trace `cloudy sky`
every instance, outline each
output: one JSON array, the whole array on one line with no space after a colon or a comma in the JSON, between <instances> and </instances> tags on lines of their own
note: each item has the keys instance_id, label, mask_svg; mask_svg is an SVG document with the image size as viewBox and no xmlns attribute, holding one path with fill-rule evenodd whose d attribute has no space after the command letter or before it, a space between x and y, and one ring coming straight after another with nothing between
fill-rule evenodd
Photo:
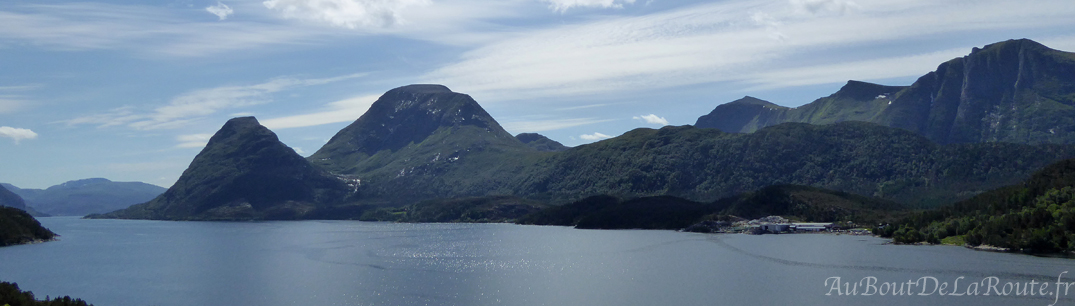
<instances>
[{"instance_id":1,"label":"cloudy sky","mask_svg":"<svg viewBox=\"0 0 1075 306\"><path fill-rule=\"evenodd\" d=\"M1056 49L1075 50L1075 6L1069 1L959 0L730 0L726 1L646 0L113 0L98 2L35 0L3 0L0 9L0 180L24 188L43 188L70 180L95 177L171 186L211 135L230 117L254 115L302 155L310 155L340 129L359 117L380 94L394 87L416 83L438 83L471 95L511 133L538 132L571 146L597 141L640 127L691 124L718 105L748 95L795 107L834 92L849 79L906 86L944 61L967 54L970 48L1013 38L1031 38Z\"/></svg>"}]
</instances>

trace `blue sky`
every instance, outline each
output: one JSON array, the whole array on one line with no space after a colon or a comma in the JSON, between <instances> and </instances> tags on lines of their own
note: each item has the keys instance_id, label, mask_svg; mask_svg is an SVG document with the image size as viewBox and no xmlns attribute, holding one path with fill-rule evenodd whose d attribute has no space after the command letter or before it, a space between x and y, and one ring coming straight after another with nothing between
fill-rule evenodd
<instances>
[{"instance_id":1,"label":"blue sky","mask_svg":"<svg viewBox=\"0 0 1075 306\"><path fill-rule=\"evenodd\" d=\"M635 128L690 124L720 104L750 95L788 106L797 106L834 92L849 79L906 86L944 61L970 53L970 48L1013 38L1031 38L1055 49L1075 51L1075 7L1070 1L804 0L673 1L669 0L211 0L69 2L40 0L5 0L0 6L0 180L24 188L42 188L75 179L103 177L119 181L142 181L167 187L175 181L211 135L230 117L253 115L304 156L312 154L336 132L359 117L380 94L392 88L413 83L438 83L476 98L510 133L538 132L572 147L618 135Z\"/></svg>"}]
</instances>

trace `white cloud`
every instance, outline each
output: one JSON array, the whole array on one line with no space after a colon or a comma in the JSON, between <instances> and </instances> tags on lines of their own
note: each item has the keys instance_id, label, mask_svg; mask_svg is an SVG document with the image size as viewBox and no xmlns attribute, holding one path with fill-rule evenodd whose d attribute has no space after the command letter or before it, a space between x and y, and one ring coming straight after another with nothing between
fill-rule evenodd
<instances>
[{"instance_id":1,"label":"white cloud","mask_svg":"<svg viewBox=\"0 0 1075 306\"><path fill-rule=\"evenodd\" d=\"M300 147L293 147L292 149L298 154L301 156L307 156L307 152L305 151Z\"/></svg>"},{"instance_id":2,"label":"white cloud","mask_svg":"<svg viewBox=\"0 0 1075 306\"><path fill-rule=\"evenodd\" d=\"M612 136L597 132L596 132L592 134L585 134L578 136L582 139L585 140L594 141L612 138Z\"/></svg>"},{"instance_id":3,"label":"white cloud","mask_svg":"<svg viewBox=\"0 0 1075 306\"><path fill-rule=\"evenodd\" d=\"M314 126L334 123L354 121L367 111L372 104L376 101L379 95L363 95L333 102L326 105L323 111L305 114L273 118L261 121L262 124L268 128L274 130L290 128Z\"/></svg>"},{"instance_id":4,"label":"white cloud","mask_svg":"<svg viewBox=\"0 0 1075 306\"><path fill-rule=\"evenodd\" d=\"M784 24L766 13L762 12L754 12L751 16L751 20L757 25L764 26L769 33L769 36L774 39L780 41L785 41L788 37L780 31L780 27Z\"/></svg>"},{"instance_id":5,"label":"white cloud","mask_svg":"<svg viewBox=\"0 0 1075 306\"><path fill-rule=\"evenodd\" d=\"M132 107L125 107L114 109L107 113L84 116L65 121L68 125L93 124L102 127L118 125L127 125L133 128L144 130L179 128L187 125L191 122L225 109L233 109L267 103L272 101L272 94L297 87L320 85L361 77L367 74L352 74L342 76L317 79L279 78L260 84L244 86L227 86L207 89L195 90L174 98L167 105L156 107L153 111L145 112L138 112Z\"/></svg>"},{"instance_id":6,"label":"white cloud","mask_svg":"<svg viewBox=\"0 0 1075 306\"><path fill-rule=\"evenodd\" d=\"M669 122L664 118L658 116L654 114L647 115L639 116L634 116L633 119L643 121L649 124L658 124L663 126L665 125L669 125Z\"/></svg>"},{"instance_id":7,"label":"white cloud","mask_svg":"<svg viewBox=\"0 0 1075 306\"><path fill-rule=\"evenodd\" d=\"M25 139L33 139L37 138L38 134L29 129L17 128L6 126L0 126L0 137L5 137L13 139L16 144Z\"/></svg>"},{"instance_id":8,"label":"white cloud","mask_svg":"<svg viewBox=\"0 0 1075 306\"><path fill-rule=\"evenodd\" d=\"M391 27L404 23L402 12L406 9L416 6L424 6L431 3L427 0L269 0L262 2L265 7L282 13L285 18L292 18L325 22L335 26L353 29L370 27L375 28Z\"/></svg>"},{"instance_id":9,"label":"white cloud","mask_svg":"<svg viewBox=\"0 0 1075 306\"><path fill-rule=\"evenodd\" d=\"M562 13L573 7L585 7L608 8L622 8L624 4L633 4L636 0L541 0L550 4L550 9Z\"/></svg>"},{"instance_id":10,"label":"white cloud","mask_svg":"<svg viewBox=\"0 0 1075 306\"><path fill-rule=\"evenodd\" d=\"M226 20L228 16L233 14L234 12L230 7L220 2L216 4L205 8L208 12L212 14L217 16L221 21Z\"/></svg>"},{"instance_id":11,"label":"white cloud","mask_svg":"<svg viewBox=\"0 0 1075 306\"><path fill-rule=\"evenodd\" d=\"M177 136L177 141L181 142L175 147L180 148L201 148L205 146L213 135L214 134L190 134Z\"/></svg>"}]
</instances>

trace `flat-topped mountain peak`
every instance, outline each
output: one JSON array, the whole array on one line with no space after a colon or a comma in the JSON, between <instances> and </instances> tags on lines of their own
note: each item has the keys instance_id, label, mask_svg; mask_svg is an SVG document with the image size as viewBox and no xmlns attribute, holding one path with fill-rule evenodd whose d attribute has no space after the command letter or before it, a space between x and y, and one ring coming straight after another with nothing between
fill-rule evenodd
<instances>
[{"instance_id":1,"label":"flat-topped mountain peak","mask_svg":"<svg viewBox=\"0 0 1075 306\"><path fill-rule=\"evenodd\" d=\"M445 86L424 84L399 87L388 91L372 104L369 110L351 124L337 133L308 160L335 172L352 173L355 166L380 152L395 153L409 146L418 145L436 135L441 143L453 143L445 154L450 154L457 150L464 150L487 143L500 142L526 147L502 128L497 121L470 96L452 91ZM378 167L384 165L378 164L367 167Z\"/></svg>"}]
</instances>

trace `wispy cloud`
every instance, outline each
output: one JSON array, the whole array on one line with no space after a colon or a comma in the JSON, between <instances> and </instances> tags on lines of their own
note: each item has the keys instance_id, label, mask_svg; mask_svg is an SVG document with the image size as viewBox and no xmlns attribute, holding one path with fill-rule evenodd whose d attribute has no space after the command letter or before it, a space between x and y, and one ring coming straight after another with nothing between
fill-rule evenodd
<instances>
[{"instance_id":1,"label":"wispy cloud","mask_svg":"<svg viewBox=\"0 0 1075 306\"><path fill-rule=\"evenodd\" d=\"M213 135L214 134L191 134L187 135L177 135L177 141L181 142L175 147L180 148L201 148L205 146Z\"/></svg>"},{"instance_id":2,"label":"wispy cloud","mask_svg":"<svg viewBox=\"0 0 1075 306\"><path fill-rule=\"evenodd\" d=\"M10 97L4 96L0 96L0 114L11 113L16 111L20 109L24 106L26 102L20 99L13 99Z\"/></svg>"},{"instance_id":3,"label":"wispy cloud","mask_svg":"<svg viewBox=\"0 0 1075 306\"><path fill-rule=\"evenodd\" d=\"M648 115L638 116L634 116L633 119L643 121L649 124L667 125L670 123L664 118L658 116L654 114L650 114Z\"/></svg>"},{"instance_id":4,"label":"wispy cloud","mask_svg":"<svg viewBox=\"0 0 1075 306\"><path fill-rule=\"evenodd\" d=\"M0 86L0 114L13 113L22 109L30 103L26 97L25 92L34 90L40 88L40 85L18 85L16 86Z\"/></svg>"},{"instance_id":5,"label":"wispy cloud","mask_svg":"<svg viewBox=\"0 0 1075 306\"><path fill-rule=\"evenodd\" d=\"M395 0L391 1L379 0L270 0L262 2L266 8L277 11L287 18L292 18L322 22L337 26L351 29L371 27L375 28L390 27L405 23L400 12L411 7L430 5L430 0Z\"/></svg>"},{"instance_id":6,"label":"wispy cloud","mask_svg":"<svg viewBox=\"0 0 1075 306\"><path fill-rule=\"evenodd\" d=\"M0 137L5 137L13 139L17 145L21 140L29 139L33 139L37 138L38 134L29 129L9 127L10 126L0 126Z\"/></svg>"},{"instance_id":7,"label":"wispy cloud","mask_svg":"<svg viewBox=\"0 0 1075 306\"><path fill-rule=\"evenodd\" d=\"M773 81L762 85L771 88L795 86L802 82L763 75L846 62L851 53L856 62L877 64L897 58L910 61L916 58L884 50L895 42L955 35L965 36L999 30L1075 28L1075 7L1064 1L1041 1L1031 5L999 0L978 1L972 7L951 2L922 0L882 0L860 3L843 0L780 1L746 0L708 3L647 15L596 19L517 33L467 52L456 62L441 67L425 75L428 80L452 85L455 89L499 101L571 96L595 95L629 91L649 91L675 87L720 82ZM903 77L923 75L937 64L916 70L897 68L893 71L863 76L852 70L837 71L825 76L829 80L867 79L871 77ZM918 58L927 58L944 51L907 43L900 46L918 53ZM972 45L962 46L965 54ZM980 43L994 42L991 38Z\"/></svg>"},{"instance_id":8,"label":"wispy cloud","mask_svg":"<svg viewBox=\"0 0 1075 306\"><path fill-rule=\"evenodd\" d=\"M582 139L585 140L594 141L612 138L612 136L597 132L590 134L585 134L578 136Z\"/></svg>"},{"instance_id":9,"label":"wispy cloud","mask_svg":"<svg viewBox=\"0 0 1075 306\"><path fill-rule=\"evenodd\" d=\"M79 117L64 122L70 125L90 124L105 127L119 125L127 125L133 128L142 130L169 129L186 126L191 122L223 110L252 106L272 102L272 94L292 88L326 84L361 77L366 74L353 74L336 77L315 79L304 79L289 77L279 78L259 84L244 86L228 86L206 89L195 90L174 98L166 105L160 106L151 111L145 112L138 112L134 107L121 107L102 114L97 114Z\"/></svg>"},{"instance_id":10,"label":"wispy cloud","mask_svg":"<svg viewBox=\"0 0 1075 306\"><path fill-rule=\"evenodd\" d=\"M354 121L368 110L372 103L376 101L379 95L365 95L332 102L326 105L322 111L304 114L273 118L260 121L263 125L273 130L302 127L314 126L327 124Z\"/></svg>"},{"instance_id":11,"label":"wispy cloud","mask_svg":"<svg viewBox=\"0 0 1075 306\"><path fill-rule=\"evenodd\" d=\"M339 34L328 31L312 32L304 28L283 24L254 21L220 23L186 19L172 10L159 7L139 5L120 5L97 3L65 3L61 4L35 4L0 7L0 43L7 41L16 41L50 49L67 50L128 50L146 54L185 57L211 56L226 51L242 50L273 45L295 45L327 40ZM219 3L205 9L223 20L234 11L228 6Z\"/></svg>"},{"instance_id":12,"label":"wispy cloud","mask_svg":"<svg viewBox=\"0 0 1075 306\"><path fill-rule=\"evenodd\" d=\"M966 54L970 51L960 48L907 56L885 57L866 60L807 66L788 68L776 71L755 73L745 76L740 82L752 85L745 88L749 90L760 90L794 86L812 85L844 82L850 79L861 80L872 80L921 75L936 68L939 64Z\"/></svg>"},{"instance_id":13,"label":"wispy cloud","mask_svg":"<svg viewBox=\"0 0 1075 306\"><path fill-rule=\"evenodd\" d=\"M82 116L61 122L71 126L78 125L95 125L99 127L106 127L123 125L146 118L146 115L136 113L134 106L124 106L122 107L115 108L103 113Z\"/></svg>"},{"instance_id":14,"label":"wispy cloud","mask_svg":"<svg viewBox=\"0 0 1075 306\"><path fill-rule=\"evenodd\" d=\"M582 105L558 108L554 110L561 111L567 111L584 109L600 107L611 105L611 104L602 103L600 104L594 104Z\"/></svg>"},{"instance_id":15,"label":"wispy cloud","mask_svg":"<svg viewBox=\"0 0 1075 306\"><path fill-rule=\"evenodd\" d=\"M605 122L612 121L611 119L587 118L565 118L561 119L533 120L507 120L501 124L504 129L512 133L540 132L545 131L556 130L573 127Z\"/></svg>"},{"instance_id":16,"label":"wispy cloud","mask_svg":"<svg viewBox=\"0 0 1075 306\"><path fill-rule=\"evenodd\" d=\"M624 4L633 4L636 0L540 0L549 3L551 9L555 11L563 13L572 8L577 7L613 8L622 8Z\"/></svg>"},{"instance_id":17,"label":"wispy cloud","mask_svg":"<svg viewBox=\"0 0 1075 306\"><path fill-rule=\"evenodd\" d=\"M221 2L217 2L217 4L212 6L206 7L206 11L212 14L217 16L221 21L226 20L228 16L234 13L233 9Z\"/></svg>"}]
</instances>

